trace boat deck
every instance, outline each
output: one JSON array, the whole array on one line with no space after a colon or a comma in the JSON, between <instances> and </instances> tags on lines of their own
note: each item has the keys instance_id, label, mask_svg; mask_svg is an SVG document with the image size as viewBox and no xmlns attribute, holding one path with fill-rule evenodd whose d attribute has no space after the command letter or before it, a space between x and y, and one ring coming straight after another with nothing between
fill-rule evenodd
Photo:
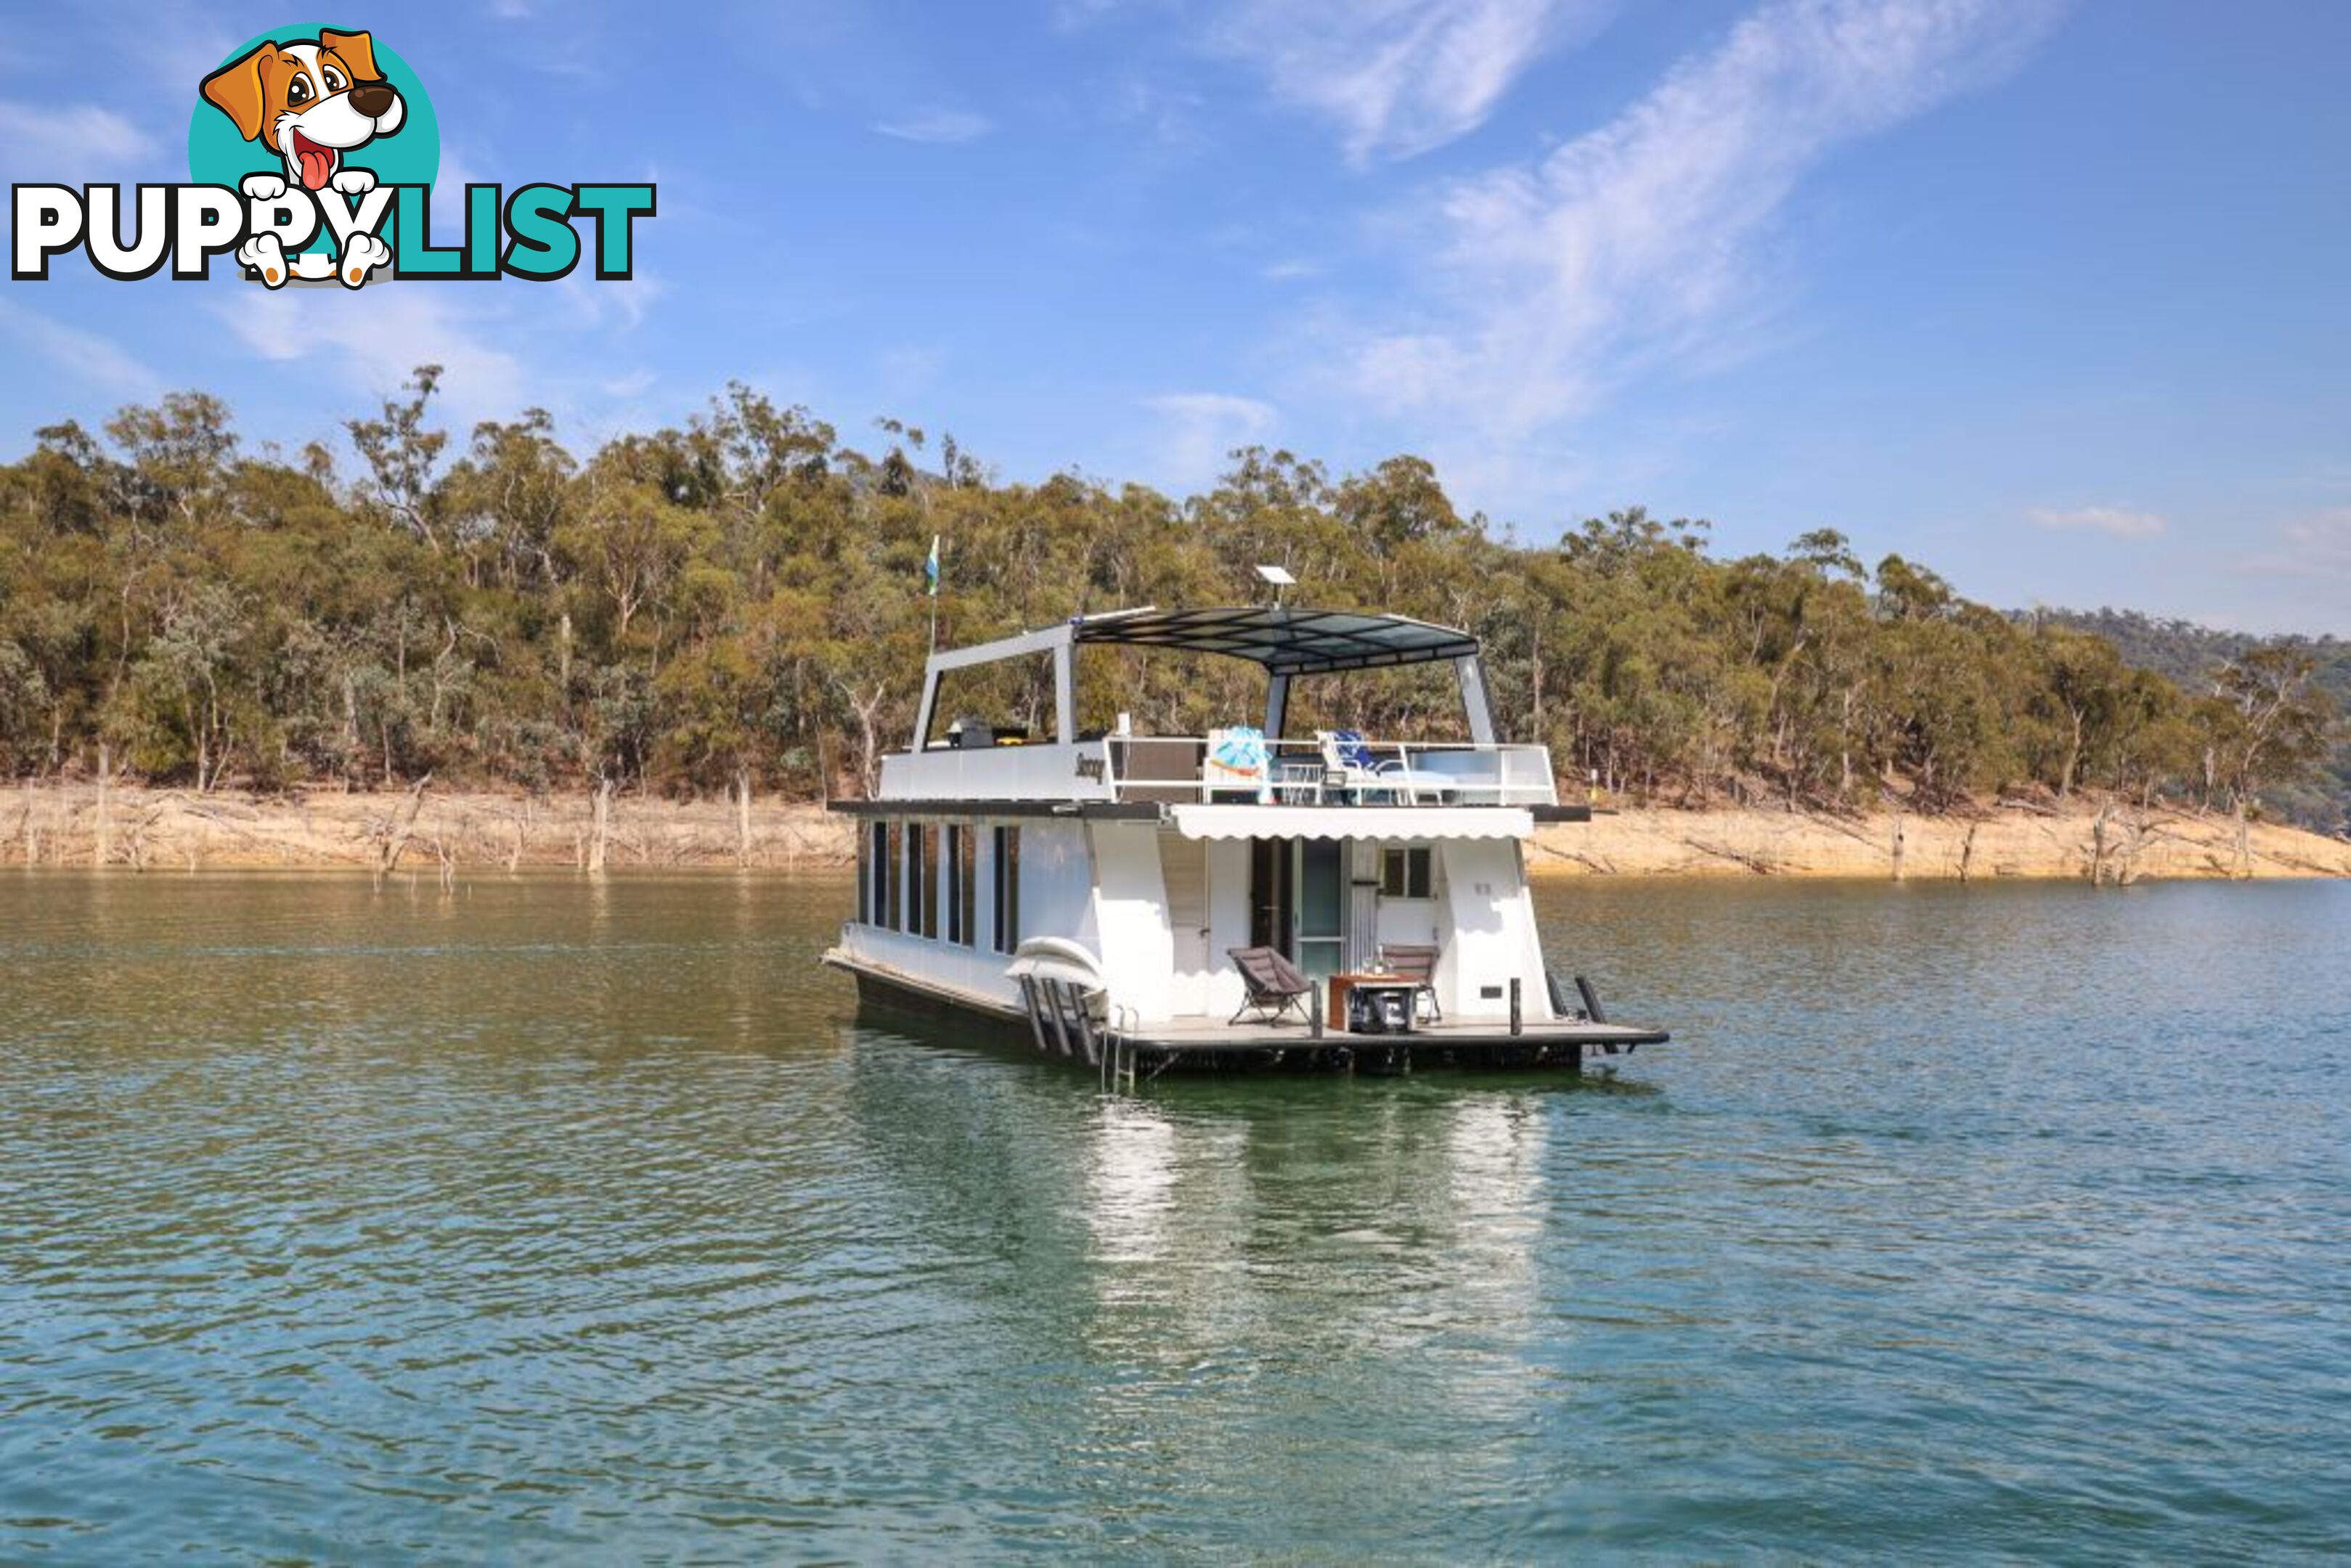
<instances>
[{"instance_id":1,"label":"boat deck","mask_svg":"<svg viewBox=\"0 0 2351 1568\"><path fill-rule=\"evenodd\" d=\"M1442 1051L1453 1046L1565 1046L1623 1047L1666 1042L1669 1037L1664 1030L1580 1020L1526 1020L1517 1035L1504 1023L1424 1022L1407 1033L1360 1034L1327 1029L1317 1037L1308 1025L1293 1021L1278 1025L1186 1019L1150 1023L1127 1033L1137 1045L1196 1052L1255 1054L1273 1051L1327 1048L1334 1044L1374 1050L1405 1046L1418 1051Z\"/></svg>"},{"instance_id":2,"label":"boat deck","mask_svg":"<svg viewBox=\"0 0 2351 1568\"><path fill-rule=\"evenodd\" d=\"M985 1019L1029 1041L1045 1054L1082 1058L1093 1066L1106 1060L1161 1071L1170 1068L1229 1069L1262 1067L1408 1069L1416 1064L1581 1068L1589 1053L1614 1056L1640 1045L1667 1042L1665 1030L1585 1020L1525 1019L1516 1033L1501 1020L1426 1022L1404 1033L1358 1034L1326 1028L1318 1034L1307 1021L1228 1023L1221 1019L1162 1020L1120 1029L1080 1017L1070 1006L1032 1018L1024 1010L833 949L824 961L854 975L864 1001L919 1014Z\"/></svg>"}]
</instances>

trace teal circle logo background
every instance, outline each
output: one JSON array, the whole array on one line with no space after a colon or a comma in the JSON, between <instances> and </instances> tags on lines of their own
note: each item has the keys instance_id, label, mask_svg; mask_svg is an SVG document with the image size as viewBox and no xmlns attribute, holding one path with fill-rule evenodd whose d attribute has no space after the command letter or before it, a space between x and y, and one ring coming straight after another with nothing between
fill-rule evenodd
<instances>
[{"instance_id":1,"label":"teal circle logo background","mask_svg":"<svg viewBox=\"0 0 2351 1568\"><path fill-rule=\"evenodd\" d=\"M219 67L241 58L265 42L290 43L315 42L323 26L340 32L370 31L374 62L404 101L405 117L399 130L353 151L344 165L371 170L380 184L431 184L436 176L440 146L437 116L417 74L385 39L369 29L335 23L293 23L253 36L222 57ZM190 175L194 183L236 187L248 173L285 172L284 162L259 141L245 141L229 117L202 96L201 82L189 84L195 103L188 140ZM313 250L331 248L323 235L308 247Z\"/></svg>"}]
</instances>

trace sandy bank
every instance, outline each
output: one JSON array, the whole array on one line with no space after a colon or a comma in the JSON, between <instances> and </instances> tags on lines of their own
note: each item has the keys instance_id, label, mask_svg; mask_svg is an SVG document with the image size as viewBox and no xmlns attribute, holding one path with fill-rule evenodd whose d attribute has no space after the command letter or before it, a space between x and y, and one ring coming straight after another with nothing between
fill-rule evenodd
<instances>
[{"instance_id":1,"label":"sandy bank","mask_svg":"<svg viewBox=\"0 0 2351 1568\"><path fill-rule=\"evenodd\" d=\"M2253 823L2241 838L2232 819L2078 806L2059 812L2011 805L1961 817L1834 816L1774 811L1633 810L1541 831L1530 864L1538 873L1571 875L1761 875L1931 879L2055 878L2124 881L2184 877L2351 876L2351 844L2284 827ZM79 784L42 784L0 790L0 865L106 865L144 869L321 867L417 874L514 869L588 869L597 861L597 810L584 792L538 798L457 791L266 797ZM707 867L794 871L846 867L854 856L851 822L809 804L756 801L747 814L726 800L682 801L618 796L610 802L602 829L603 865L615 870Z\"/></svg>"},{"instance_id":2,"label":"sandy bank","mask_svg":"<svg viewBox=\"0 0 2351 1568\"><path fill-rule=\"evenodd\" d=\"M268 797L75 784L25 787L0 791L0 865L109 865L144 869L315 867L434 874L442 871L590 869L598 862L598 811L588 793L538 797L424 789L421 793L314 793ZM849 822L812 805L754 802L746 815L726 800L686 801L615 795L603 815L601 862L608 869L716 867L801 870L849 865L855 852Z\"/></svg>"},{"instance_id":3,"label":"sandy bank","mask_svg":"<svg viewBox=\"0 0 2351 1568\"><path fill-rule=\"evenodd\" d=\"M1846 816L1778 811L1635 810L1597 817L1591 824L1543 829L1530 864L1540 873L1580 875L1767 875L1926 880L2065 879L2126 883L2150 879L2351 876L2351 844L2289 827L2253 823L2241 831L2233 818L2076 804L2062 810L2011 805L1935 818L1885 813Z\"/></svg>"}]
</instances>

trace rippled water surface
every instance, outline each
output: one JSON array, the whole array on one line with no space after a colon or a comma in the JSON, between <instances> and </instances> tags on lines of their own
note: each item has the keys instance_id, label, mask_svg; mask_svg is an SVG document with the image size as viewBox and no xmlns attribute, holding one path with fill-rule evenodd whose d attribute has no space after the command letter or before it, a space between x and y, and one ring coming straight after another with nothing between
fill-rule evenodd
<instances>
[{"instance_id":1,"label":"rippled water surface","mask_svg":"<svg viewBox=\"0 0 2351 1568\"><path fill-rule=\"evenodd\" d=\"M1176 1082L1106 1099L1090 1073L856 1017L848 987L812 963L850 900L846 883L726 879L481 880L454 893L328 878L27 875L0 877L0 1557L638 1560L1078 1555L1469 1559L1639 1550L1691 1557L2312 1559L2351 1552L2351 889L1616 885L1546 891L1553 947L1631 1014L1677 1030L1604 1082L1527 1075Z\"/></svg>"}]
</instances>

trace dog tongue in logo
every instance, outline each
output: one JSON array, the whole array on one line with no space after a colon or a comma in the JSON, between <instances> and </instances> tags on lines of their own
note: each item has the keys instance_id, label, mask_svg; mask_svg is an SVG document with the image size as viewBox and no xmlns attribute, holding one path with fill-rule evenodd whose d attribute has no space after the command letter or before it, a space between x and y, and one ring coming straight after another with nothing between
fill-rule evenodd
<instances>
[{"instance_id":1,"label":"dog tongue in logo","mask_svg":"<svg viewBox=\"0 0 2351 1568\"><path fill-rule=\"evenodd\" d=\"M325 188L340 159L336 150L319 145L296 129L292 133L294 151L299 164L302 182L307 188L314 192Z\"/></svg>"}]
</instances>

